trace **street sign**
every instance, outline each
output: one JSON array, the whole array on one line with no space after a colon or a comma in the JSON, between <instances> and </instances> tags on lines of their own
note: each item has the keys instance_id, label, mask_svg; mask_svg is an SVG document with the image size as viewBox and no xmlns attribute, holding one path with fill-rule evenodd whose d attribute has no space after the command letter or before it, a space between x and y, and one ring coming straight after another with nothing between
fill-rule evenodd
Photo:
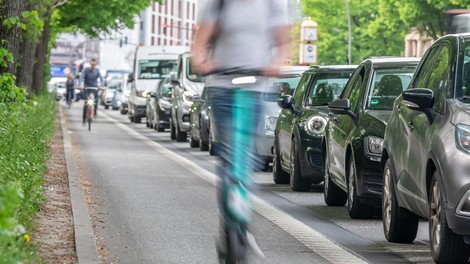
<instances>
[{"instance_id":1,"label":"street sign","mask_svg":"<svg viewBox=\"0 0 470 264\"><path fill-rule=\"evenodd\" d=\"M317 27L305 27L304 30L304 41L316 41L318 40Z\"/></svg>"},{"instance_id":2,"label":"street sign","mask_svg":"<svg viewBox=\"0 0 470 264\"><path fill-rule=\"evenodd\" d=\"M317 64L317 55L318 50L317 49L317 44L301 44L300 51L301 49L301 64Z\"/></svg>"}]
</instances>

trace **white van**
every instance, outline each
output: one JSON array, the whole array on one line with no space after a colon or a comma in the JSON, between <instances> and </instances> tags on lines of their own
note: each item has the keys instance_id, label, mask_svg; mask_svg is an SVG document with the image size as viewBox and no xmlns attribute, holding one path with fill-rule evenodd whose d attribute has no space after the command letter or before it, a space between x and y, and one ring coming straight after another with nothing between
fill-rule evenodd
<instances>
[{"instance_id":1,"label":"white van","mask_svg":"<svg viewBox=\"0 0 470 264\"><path fill-rule=\"evenodd\" d=\"M169 76L170 72L175 71L176 67L176 62L179 54L189 51L189 47L181 46L141 46L136 49L132 77L127 80L132 83L131 92L129 97L128 114L131 122L140 123L142 117L145 117L146 103L146 98L150 93L155 91L160 81L166 77Z\"/></svg>"}]
</instances>

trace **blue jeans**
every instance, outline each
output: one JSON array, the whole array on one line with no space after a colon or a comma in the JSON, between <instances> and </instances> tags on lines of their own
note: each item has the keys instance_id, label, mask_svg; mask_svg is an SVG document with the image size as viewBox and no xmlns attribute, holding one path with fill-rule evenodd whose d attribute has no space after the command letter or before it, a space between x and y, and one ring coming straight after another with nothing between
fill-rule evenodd
<instances>
[{"instance_id":1,"label":"blue jeans","mask_svg":"<svg viewBox=\"0 0 470 264\"><path fill-rule=\"evenodd\" d=\"M252 175L255 167L261 166L262 162L256 159L256 155L254 153L255 143L258 131L258 123L263 120L262 93L258 92L248 91L241 89L232 89L213 87L208 87L207 96L207 103L211 108L211 128L212 130L214 151L221 161L221 165L218 169L218 174L221 179L221 188L218 195L219 201L219 208L226 224L230 224L234 219L227 210L226 197L226 189L235 183L240 183L249 190L253 188L252 183Z\"/></svg>"}]
</instances>

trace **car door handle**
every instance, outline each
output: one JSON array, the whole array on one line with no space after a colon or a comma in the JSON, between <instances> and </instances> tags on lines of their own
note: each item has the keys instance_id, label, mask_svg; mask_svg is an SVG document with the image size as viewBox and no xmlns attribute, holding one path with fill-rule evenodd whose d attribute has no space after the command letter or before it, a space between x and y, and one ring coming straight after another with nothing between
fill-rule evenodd
<instances>
[{"instance_id":1,"label":"car door handle","mask_svg":"<svg viewBox=\"0 0 470 264\"><path fill-rule=\"evenodd\" d=\"M396 107L397 112L401 113L399 112L401 112L400 105L401 104L397 104Z\"/></svg>"},{"instance_id":2,"label":"car door handle","mask_svg":"<svg viewBox=\"0 0 470 264\"><path fill-rule=\"evenodd\" d=\"M414 128L414 124L411 120L409 123L408 121L408 125L410 129L410 130L414 130L415 126Z\"/></svg>"}]
</instances>

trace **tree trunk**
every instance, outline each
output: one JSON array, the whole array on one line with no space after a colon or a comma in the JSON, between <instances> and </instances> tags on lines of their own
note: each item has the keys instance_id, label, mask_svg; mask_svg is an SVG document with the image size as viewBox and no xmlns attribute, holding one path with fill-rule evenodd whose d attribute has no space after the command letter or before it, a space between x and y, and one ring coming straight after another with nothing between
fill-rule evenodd
<instances>
[{"instance_id":1,"label":"tree trunk","mask_svg":"<svg viewBox=\"0 0 470 264\"><path fill-rule=\"evenodd\" d=\"M33 76L33 83L32 90L38 95L45 84L45 69L46 61L48 50L48 46L50 35L50 25L51 11L49 8L44 15L44 24L42 34L39 42L36 48L35 54L36 62L34 65Z\"/></svg>"},{"instance_id":2,"label":"tree trunk","mask_svg":"<svg viewBox=\"0 0 470 264\"><path fill-rule=\"evenodd\" d=\"M13 56L13 61L8 63L7 68L0 68L0 73L8 72L16 75L16 64L20 45L20 41L21 29L16 25L10 28L0 23L0 40L4 40L6 42L0 43L0 47L4 48L11 52ZM10 18L15 17L21 18L21 13L24 11L27 4L27 0L2 0L0 6L0 17L2 18L2 22L6 19Z\"/></svg>"},{"instance_id":3,"label":"tree trunk","mask_svg":"<svg viewBox=\"0 0 470 264\"><path fill-rule=\"evenodd\" d=\"M26 88L30 95L32 91L33 77L34 61L35 56L36 44L30 40L24 39L20 46L20 66L17 72L17 76L16 83L18 85ZM36 90L36 94L38 94Z\"/></svg>"}]
</instances>

